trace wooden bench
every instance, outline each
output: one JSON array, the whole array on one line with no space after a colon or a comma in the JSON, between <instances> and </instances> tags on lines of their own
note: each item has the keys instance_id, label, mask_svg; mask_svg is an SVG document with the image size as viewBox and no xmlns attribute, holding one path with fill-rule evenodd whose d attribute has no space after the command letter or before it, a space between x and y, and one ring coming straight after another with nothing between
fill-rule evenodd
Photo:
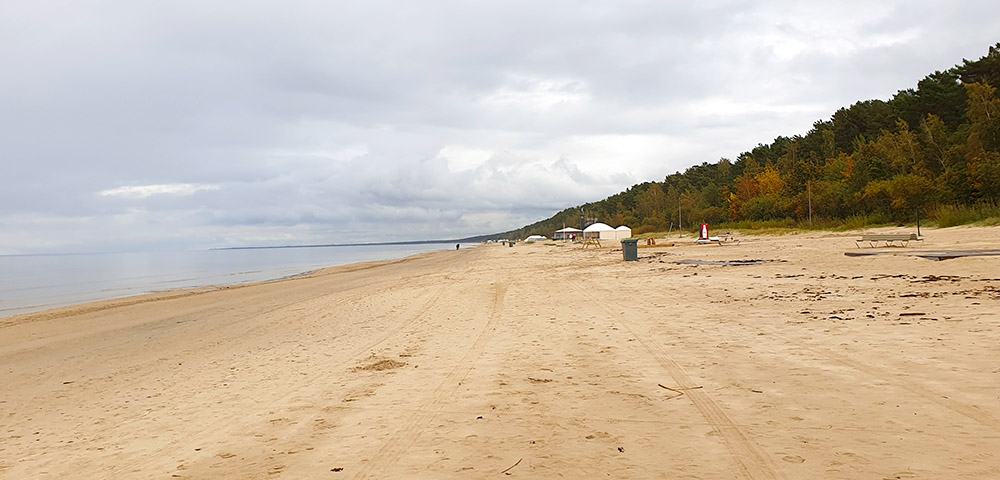
<instances>
[{"instance_id":1,"label":"wooden bench","mask_svg":"<svg viewBox=\"0 0 1000 480\"><path fill-rule=\"evenodd\" d=\"M881 243L884 243L886 247L896 246L905 247L909 241L923 241L914 233L908 234L863 234L862 238L856 241L857 248L861 248L862 244L868 243L870 247L875 248Z\"/></svg>"}]
</instances>

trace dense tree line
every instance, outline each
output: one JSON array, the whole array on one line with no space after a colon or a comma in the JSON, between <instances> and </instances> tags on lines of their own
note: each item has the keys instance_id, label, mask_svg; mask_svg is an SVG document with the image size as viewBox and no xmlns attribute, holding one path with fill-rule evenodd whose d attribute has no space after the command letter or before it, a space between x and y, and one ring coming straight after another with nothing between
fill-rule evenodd
<instances>
[{"instance_id":1,"label":"dense tree line","mask_svg":"<svg viewBox=\"0 0 1000 480\"><path fill-rule=\"evenodd\" d=\"M917 207L929 212L944 205L964 205L982 202L1000 203L1000 98L995 87L1000 85L1000 42L982 59L964 62L946 71L934 72L918 82L916 88L899 91L889 101L865 100L835 111L829 120L816 121L806 135L783 136L738 155L734 161L724 158L714 163L706 162L666 177L663 181L641 183L598 202L567 209L546 220L503 235L517 238L532 233L547 235L564 226L579 226L581 214L614 225L627 224L637 232L665 230L681 221L685 227L699 222L717 223L790 219L805 222L811 212L813 218L840 219L863 215L892 220L910 219Z\"/></svg>"}]
</instances>

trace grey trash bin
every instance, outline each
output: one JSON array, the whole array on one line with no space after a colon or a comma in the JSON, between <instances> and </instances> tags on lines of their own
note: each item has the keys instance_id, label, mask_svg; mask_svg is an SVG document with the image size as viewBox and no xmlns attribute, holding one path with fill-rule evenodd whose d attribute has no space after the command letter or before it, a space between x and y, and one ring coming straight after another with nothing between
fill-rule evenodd
<instances>
[{"instance_id":1,"label":"grey trash bin","mask_svg":"<svg viewBox=\"0 0 1000 480\"><path fill-rule=\"evenodd\" d=\"M621 241L623 251L624 261L638 261L637 248L638 239L625 239Z\"/></svg>"}]
</instances>

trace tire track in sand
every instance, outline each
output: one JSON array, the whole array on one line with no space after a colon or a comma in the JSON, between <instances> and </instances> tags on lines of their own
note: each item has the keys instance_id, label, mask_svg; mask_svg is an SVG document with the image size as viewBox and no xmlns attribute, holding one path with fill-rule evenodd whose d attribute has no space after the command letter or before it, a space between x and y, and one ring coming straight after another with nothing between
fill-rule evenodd
<instances>
[{"instance_id":1,"label":"tire track in sand","mask_svg":"<svg viewBox=\"0 0 1000 480\"><path fill-rule=\"evenodd\" d=\"M424 427L434 419L471 371L476 359L480 356L486 345L492 338L501 315L507 286L498 278L494 284L494 300L489 318L472 345L434 390L426 407L416 409L389 438L373 456L371 460L362 466L355 478L359 479L370 478L385 478L385 471L397 463L399 459L414 443Z\"/></svg>"},{"instance_id":2,"label":"tire track in sand","mask_svg":"<svg viewBox=\"0 0 1000 480\"><path fill-rule=\"evenodd\" d=\"M766 332L768 336L782 341L786 344L812 353L817 356L869 375L890 385L907 391L960 415L964 416L984 426L996 431L1000 431L1000 419L976 406L960 402L920 384L906 379L900 374L886 368L862 362L823 346L805 341L791 338L770 325L756 324L752 327L742 322L735 322L726 325L737 326L746 332L750 336L754 336L762 332ZM642 308L651 315L655 314L647 308Z\"/></svg>"},{"instance_id":3,"label":"tire track in sand","mask_svg":"<svg viewBox=\"0 0 1000 480\"><path fill-rule=\"evenodd\" d=\"M418 309L361 346L353 348L351 352L335 364L342 367L353 364L368 354L372 350L403 332L427 314L448 290L448 285L438 282L430 297ZM257 411L271 410L303 391L308 391L312 386L321 381L329 381L328 377L317 375L281 396L261 404ZM243 416L236 413L225 418L219 418L210 425L205 425L201 433L208 432L218 428L223 428L235 422ZM335 300L334 305L341 305L353 302L359 297L369 296L373 293L361 291L358 295L352 294L356 289L351 289L342 293L351 292L352 295ZM437 267L448 267L468 263L458 261L453 258L449 258ZM469 265L460 273L464 275L473 271L473 265ZM254 425L247 425L241 435L254 430ZM379 288L375 292L389 291L394 288L390 286ZM169 446L174 446L179 442L175 441L159 450L164 453ZM138 461L135 465L148 465L149 462ZM411 257L393 263L412 261ZM189 478L182 472L176 472L184 478ZM320 310L329 310L330 304ZM325 298L331 295L323 295L317 298ZM298 312L295 317L302 316Z\"/></svg>"},{"instance_id":4,"label":"tire track in sand","mask_svg":"<svg viewBox=\"0 0 1000 480\"><path fill-rule=\"evenodd\" d=\"M1000 431L1000 420L975 406L959 402L919 384L902 378L900 374L894 373L884 368L861 362L823 347L791 339L777 332L773 327L758 326L756 330L767 330L769 335L782 340L788 344L811 352L821 357L825 357L831 361L855 369L885 382L890 385L904 389L938 405L970 419L993 430Z\"/></svg>"},{"instance_id":5,"label":"tire track in sand","mask_svg":"<svg viewBox=\"0 0 1000 480\"><path fill-rule=\"evenodd\" d=\"M752 480L764 479L768 480L785 478L775 470L769 457L762 453L755 443L725 413L702 389L691 389L698 386L678 363L671 358L660 345L637 333L625 319L599 302L593 302L620 325L647 350L666 371L680 388L685 390L686 396L708 422L722 437L744 476ZM575 283L569 283L576 289L588 295L589 293L585 288Z\"/></svg>"},{"instance_id":6,"label":"tire track in sand","mask_svg":"<svg viewBox=\"0 0 1000 480\"><path fill-rule=\"evenodd\" d=\"M862 363L845 356L823 349L806 345L799 345L809 350L824 355L833 360L902 388L963 416L992 429L1000 431L1000 420L974 406L958 402L918 384L903 379L899 376L879 367Z\"/></svg>"},{"instance_id":7,"label":"tire track in sand","mask_svg":"<svg viewBox=\"0 0 1000 480\"><path fill-rule=\"evenodd\" d=\"M782 341L786 344L810 352L820 357L864 373L895 387L901 388L951 411L968 418L984 426L996 431L1000 431L1000 419L977 407L954 400L945 395L902 377L902 374L895 373L888 369L859 361L825 347L807 342L790 338L769 325L757 324L751 327L740 322L735 325L746 331L748 335L756 335L760 332L767 332L768 336Z\"/></svg>"},{"instance_id":8,"label":"tire track in sand","mask_svg":"<svg viewBox=\"0 0 1000 480\"><path fill-rule=\"evenodd\" d=\"M215 430L239 423L239 419L246 417L246 412L240 411L216 418L214 422L202 426L197 433L184 439L175 440L159 448L155 452L133 462L123 463L116 466L111 473L124 475L136 468L144 469L161 456L175 450L190 438L197 438ZM438 301L448 288L441 286L434 291L429 299L415 312L389 328L373 339L356 348L338 364L342 366L350 365L366 355L373 349L390 339L425 315ZM309 380L288 391L283 395L258 406L257 411L266 411L284 403L303 391L308 391L315 383L329 380L326 376L317 375ZM332 306L344 305L356 299L352 296L339 299L330 304L326 304L309 310L310 314L327 310ZM264 315L316 300L308 299L263 312L258 315ZM281 317L282 320L303 316L303 312L290 312L287 316ZM328 294L317 298L326 298Z\"/></svg>"}]
</instances>

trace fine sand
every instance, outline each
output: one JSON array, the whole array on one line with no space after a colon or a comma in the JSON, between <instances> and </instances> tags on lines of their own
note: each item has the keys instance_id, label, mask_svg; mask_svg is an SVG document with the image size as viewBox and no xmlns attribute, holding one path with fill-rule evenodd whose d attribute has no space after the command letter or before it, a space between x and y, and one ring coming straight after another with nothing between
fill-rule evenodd
<instances>
[{"instance_id":1,"label":"fine sand","mask_svg":"<svg viewBox=\"0 0 1000 480\"><path fill-rule=\"evenodd\" d=\"M744 237L739 245L691 245L690 238L672 247L639 249L639 262L623 262L620 247L597 249L566 245L493 245L421 255L407 260L333 268L305 277L249 286L185 291L97 303L0 319L0 479L170 479L504 478L835 479L1000 479L1000 257L985 256L936 261L904 255L914 250L1000 249L1000 228L925 229L926 240L890 250L897 254L850 258L858 232ZM677 264L678 260L766 260L763 264L729 266Z\"/></svg>"}]
</instances>

